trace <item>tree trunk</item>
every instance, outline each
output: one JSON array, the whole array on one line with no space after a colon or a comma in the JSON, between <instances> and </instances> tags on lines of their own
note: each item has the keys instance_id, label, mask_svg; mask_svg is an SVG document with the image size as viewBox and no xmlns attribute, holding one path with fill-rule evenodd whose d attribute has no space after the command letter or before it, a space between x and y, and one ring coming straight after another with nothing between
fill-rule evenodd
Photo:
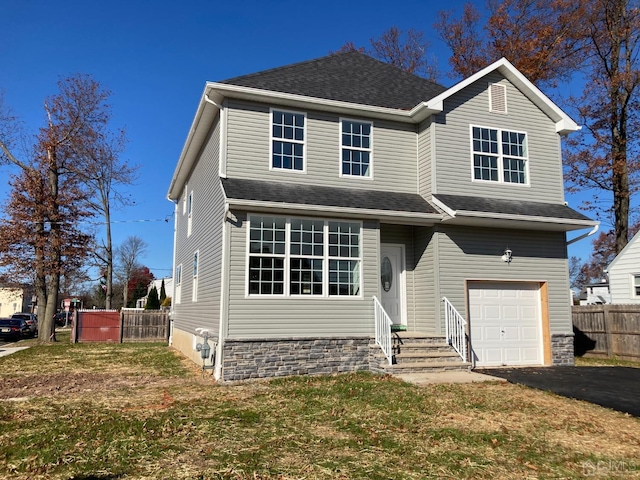
<instances>
[{"instance_id":1,"label":"tree trunk","mask_svg":"<svg viewBox=\"0 0 640 480\"><path fill-rule=\"evenodd\" d=\"M106 201L103 200L103 204L105 217L106 235L106 245L105 249L107 266L106 275L106 290L105 307L108 311L112 308L113 292L113 255L112 240L110 220L110 212L108 200Z\"/></svg>"}]
</instances>

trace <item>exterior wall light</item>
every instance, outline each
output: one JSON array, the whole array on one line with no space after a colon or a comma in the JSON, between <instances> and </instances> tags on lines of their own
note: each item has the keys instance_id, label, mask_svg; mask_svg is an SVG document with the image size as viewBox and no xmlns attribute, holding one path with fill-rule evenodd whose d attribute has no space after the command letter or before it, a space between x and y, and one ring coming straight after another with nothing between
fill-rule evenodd
<instances>
[{"instance_id":1,"label":"exterior wall light","mask_svg":"<svg viewBox=\"0 0 640 480\"><path fill-rule=\"evenodd\" d=\"M511 250L507 247L504 252L501 258L502 258L503 261L509 264L511 263L512 259L512 250Z\"/></svg>"}]
</instances>

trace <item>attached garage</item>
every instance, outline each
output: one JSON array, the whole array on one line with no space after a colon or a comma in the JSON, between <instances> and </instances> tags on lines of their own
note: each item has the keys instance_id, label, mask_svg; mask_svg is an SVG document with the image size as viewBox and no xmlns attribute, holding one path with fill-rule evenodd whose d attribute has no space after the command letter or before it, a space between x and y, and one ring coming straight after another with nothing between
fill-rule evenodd
<instances>
[{"instance_id":1,"label":"attached garage","mask_svg":"<svg viewBox=\"0 0 640 480\"><path fill-rule=\"evenodd\" d=\"M542 308L540 283L510 282L491 282L476 281L468 283L469 327L471 346L471 353L477 366L528 365L540 365L544 363L543 319L546 315Z\"/></svg>"}]
</instances>

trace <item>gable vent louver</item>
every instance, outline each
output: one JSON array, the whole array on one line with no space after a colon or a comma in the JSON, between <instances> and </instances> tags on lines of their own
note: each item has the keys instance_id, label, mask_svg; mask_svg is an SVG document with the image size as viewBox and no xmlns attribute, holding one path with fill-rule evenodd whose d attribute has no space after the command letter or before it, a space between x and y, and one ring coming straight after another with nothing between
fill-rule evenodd
<instances>
[{"instance_id":1,"label":"gable vent louver","mask_svg":"<svg viewBox=\"0 0 640 480\"><path fill-rule=\"evenodd\" d=\"M506 85L497 84L489 84L489 111L495 113L507 113Z\"/></svg>"}]
</instances>

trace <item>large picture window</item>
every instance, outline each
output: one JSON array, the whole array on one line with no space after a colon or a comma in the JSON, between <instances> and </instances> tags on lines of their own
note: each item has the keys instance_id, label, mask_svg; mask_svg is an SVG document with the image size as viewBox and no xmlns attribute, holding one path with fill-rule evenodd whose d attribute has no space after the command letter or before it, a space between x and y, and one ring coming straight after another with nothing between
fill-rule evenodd
<instances>
[{"instance_id":1,"label":"large picture window","mask_svg":"<svg viewBox=\"0 0 640 480\"><path fill-rule=\"evenodd\" d=\"M527 162L528 158L526 133L472 126L473 176L475 180L491 181L507 183L528 184L527 171Z\"/></svg>"},{"instance_id":2,"label":"large picture window","mask_svg":"<svg viewBox=\"0 0 640 480\"><path fill-rule=\"evenodd\" d=\"M359 296L361 291L361 224L357 222L328 221L313 219L291 218L251 215L249 219L248 288L248 295L311 296Z\"/></svg>"},{"instance_id":3,"label":"large picture window","mask_svg":"<svg viewBox=\"0 0 640 480\"><path fill-rule=\"evenodd\" d=\"M368 122L362 122L342 119L341 122L341 175L346 176L371 177L371 142L372 124Z\"/></svg>"},{"instance_id":4,"label":"large picture window","mask_svg":"<svg viewBox=\"0 0 640 480\"><path fill-rule=\"evenodd\" d=\"M271 114L272 116L272 151L271 168L298 171L304 171L304 152L305 130L305 115L300 113L272 110Z\"/></svg>"}]
</instances>

